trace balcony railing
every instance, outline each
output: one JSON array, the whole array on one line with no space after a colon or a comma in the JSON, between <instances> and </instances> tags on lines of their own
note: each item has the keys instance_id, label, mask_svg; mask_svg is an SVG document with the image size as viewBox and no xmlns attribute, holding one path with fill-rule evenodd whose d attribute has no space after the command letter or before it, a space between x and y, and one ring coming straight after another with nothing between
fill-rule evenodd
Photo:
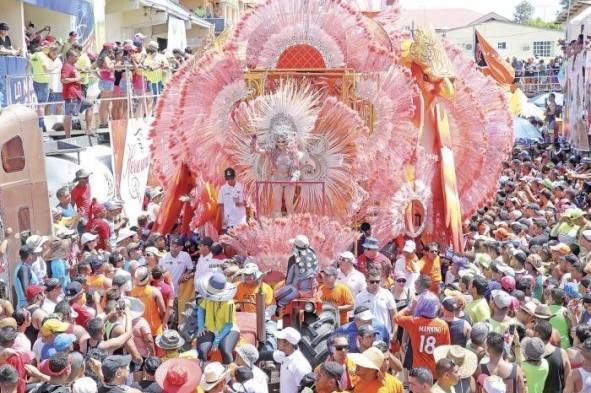
<instances>
[{"instance_id":1,"label":"balcony railing","mask_svg":"<svg viewBox=\"0 0 591 393\"><path fill-rule=\"evenodd\" d=\"M214 26L214 33L217 35L221 34L224 31L225 27L225 20L222 18L211 18L205 17L204 20L210 23Z\"/></svg>"}]
</instances>

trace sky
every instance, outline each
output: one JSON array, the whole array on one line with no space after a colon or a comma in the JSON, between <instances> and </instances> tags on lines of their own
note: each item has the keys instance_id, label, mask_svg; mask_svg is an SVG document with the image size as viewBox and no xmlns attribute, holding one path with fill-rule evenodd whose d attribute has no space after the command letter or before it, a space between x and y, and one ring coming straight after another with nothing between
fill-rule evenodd
<instances>
[{"instance_id":1,"label":"sky","mask_svg":"<svg viewBox=\"0 0 591 393\"><path fill-rule=\"evenodd\" d=\"M516 4L520 2L519 0L496 0L492 1L488 0L399 0L402 7L412 9L455 8L465 8L474 10L483 14L490 12L495 12L508 18L512 19L514 9ZM530 0L536 10L534 17L539 17L547 21L554 21L557 11L560 7L559 0Z\"/></svg>"}]
</instances>

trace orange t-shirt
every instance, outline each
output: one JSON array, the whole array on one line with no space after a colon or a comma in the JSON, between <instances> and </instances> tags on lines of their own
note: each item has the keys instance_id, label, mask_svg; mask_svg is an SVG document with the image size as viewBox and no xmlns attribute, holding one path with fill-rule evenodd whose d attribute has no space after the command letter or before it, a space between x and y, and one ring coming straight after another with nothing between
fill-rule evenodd
<instances>
[{"instance_id":1,"label":"orange t-shirt","mask_svg":"<svg viewBox=\"0 0 591 393\"><path fill-rule=\"evenodd\" d=\"M256 295L261 287L262 284L262 290L264 297L265 302L265 306L271 305L274 301L274 294L272 288L268 284L264 283L255 286L251 286L244 283L239 283L237 286L237 290L233 300L237 301L241 301L246 303L240 303L240 311L245 312L256 313Z\"/></svg>"},{"instance_id":2,"label":"orange t-shirt","mask_svg":"<svg viewBox=\"0 0 591 393\"><path fill-rule=\"evenodd\" d=\"M134 287L130 293L130 296L137 298L145 305L143 316L150 326L153 337L162 333L163 327L157 303L154 299L153 295L155 288L149 285L142 287Z\"/></svg>"},{"instance_id":3,"label":"orange t-shirt","mask_svg":"<svg viewBox=\"0 0 591 393\"><path fill-rule=\"evenodd\" d=\"M354 393L377 393L381 390L380 389L384 387L384 382L378 379L375 379L367 383L360 381L356 384L353 390Z\"/></svg>"},{"instance_id":4,"label":"orange t-shirt","mask_svg":"<svg viewBox=\"0 0 591 393\"><path fill-rule=\"evenodd\" d=\"M345 285L341 283L336 283L335 288L331 290L323 284L320 288L321 294L321 301L328 302L336 306L354 305L354 299L351 290ZM340 324L342 325L348 323L348 312L344 311L340 311Z\"/></svg>"},{"instance_id":5,"label":"orange t-shirt","mask_svg":"<svg viewBox=\"0 0 591 393\"><path fill-rule=\"evenodd\" d=\"M402 316L396 316L396 323L406 330L410 338L413 356L413 367L424 367L430 369L433 375L436 375L436 370L433 352L436 347L450 344L450 335L448 326L446 322L438 318L430 319L422 317Z\"/></svg>"}]
</instances>

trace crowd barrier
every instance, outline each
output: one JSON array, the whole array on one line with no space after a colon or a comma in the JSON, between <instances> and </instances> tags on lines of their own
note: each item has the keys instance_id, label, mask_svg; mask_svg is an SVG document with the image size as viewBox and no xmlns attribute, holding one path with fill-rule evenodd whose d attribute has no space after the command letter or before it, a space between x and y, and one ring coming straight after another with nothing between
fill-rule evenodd
<instances>
[{"instance_id":1,"label":"crowd barrier","mask_svg":"<svg viewBox=\"0 0 591 393\"><path fill-rule=\"evenodd\" d=\"M551 74L537 73L533 75L523 76L516 76L515 83L526 95L533 96L541 93L554 92L560 92L562 88L557 74Z\"/></svg>"},{"instance_id":2,"label":"crowd barrier","mask_svg":"<svg viewBox=\"0 0 591 393\"><path fill-rule=\"evenodd\" d=\"M152 117L156 107L156 102L162 91L163 87L157 86L152 90L150 85L146 82L143 89L133 88L131 68L121 68L117 71L124 71L126 76L121 82L119 89L107 92L100 92L98 77L91 77L86 89L87 93L86 99L93 104L93 110L96 115L100 115L100 111L107 110L109 114L108 118L112 120L137 117ZM62 96L49 94L47 102L39 102L33 83L33 74L12 74L5 76L4 81L7 86L14 86L14 88L6 90L5 105L18 104L25 105L36 109L40 117L44 118L51 115L64 115L64 102ZM60 76L60 72L42 74L53 77Z\"/></svg>"}]
</instances>

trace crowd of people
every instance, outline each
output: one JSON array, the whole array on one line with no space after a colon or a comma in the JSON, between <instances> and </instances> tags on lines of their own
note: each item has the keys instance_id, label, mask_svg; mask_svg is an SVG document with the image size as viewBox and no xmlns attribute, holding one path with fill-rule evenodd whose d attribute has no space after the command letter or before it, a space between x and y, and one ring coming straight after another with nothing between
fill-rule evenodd
<instances>
[{"instance_id":1,"label":"crowd of people","mask_svg":"<svg viewBox=\"0 0 591 393\"><path fill-rule=\"evenodd\" d=\"M506 59L508 63L512 66L515 72L515 81L526 94L535 94L542 91L555 91L560 90L560 84L558 79L558 75L562 66L563 60L563 56L557 56L549 60L536 57L531 57L527 59L518 59L514 57L511 59Z\"/></svg>"},{"instance_id":2,"label":"crowd of people","mask_svg":"<svg viewBox=\"0 0 591 393\"><path fill-rule=\"evenodd\" d=\"M126 118L129 112L127 96L129 92L133 98L131 102L133 116L142 117L151 113L167 79L193 54L189 47L184 50L176 49L165 55L156 41L146 41L146 37L139 32L131 39L120 42L106 42L98 55L83 48L75 31L70 32L66 40L57 39L52 34L49 25L37 31L33 23L28 23L26 31L27 50L25 52L29 60L33 87L40 117L40 126L45 130L43 115L54 114L65 115L64 121L57 126L59 131L62 127L66 137L70 137L72 126L72 117L85 113L86 134L94 135L96 128L108 128L108 121ZM10 27L5 23L0 23L0 54L21 55L23 51L13 47L8 32ZM89 87L98 82L98 122L93 120L94 98L88 96Z\"/></svg>"},{"instance_id":3,"label":"crowd of people","mask_svg":"<svg viewBox=\"0 0 591 393\"><path fill-rule=\"evenodd\" d=\"M505 162L496 199L464 223L464 253L440 248L438 244L400 237L382 246L371 234L371 225L363 223L358 244L336 256L333 266L320 266L305 234L295 237L283 285L266 281L254 258L236 256L223 242L196 235L161 234L151 231L164 191L150 188L146 196L145 212L134 224L124 217L122 201L111 200L101 204L92 198L88 171L78 170L73 188L64 187L56 193L60 203L53 209L54 237L6 231L4 244L16 240L22 243L14 276L15 302L0 302L0 387L3 392L113 392L143 390L153 392L231 391L264 393L270 389L268 370L278 369L280 393L352 391L357 393L440 392L532 393L553 392L579 393L591 390L591 223L590 219L591 159L573 153L567 146L556 143L514 149L511 159ZM303 332L285 324L284 314L291 300L305 292L336 308L340 318L327 342L329 356L316 365L299 348ZM233 169L224 171L228 196L219 198L224 222L232 226L246 219L244 194ZM263 293L268 339L263 343L250 342L241 334L237 313L257 313L256 295ZM195 323L193 339L181 334L187 305Z\"/></svg>"}]
</instances>

